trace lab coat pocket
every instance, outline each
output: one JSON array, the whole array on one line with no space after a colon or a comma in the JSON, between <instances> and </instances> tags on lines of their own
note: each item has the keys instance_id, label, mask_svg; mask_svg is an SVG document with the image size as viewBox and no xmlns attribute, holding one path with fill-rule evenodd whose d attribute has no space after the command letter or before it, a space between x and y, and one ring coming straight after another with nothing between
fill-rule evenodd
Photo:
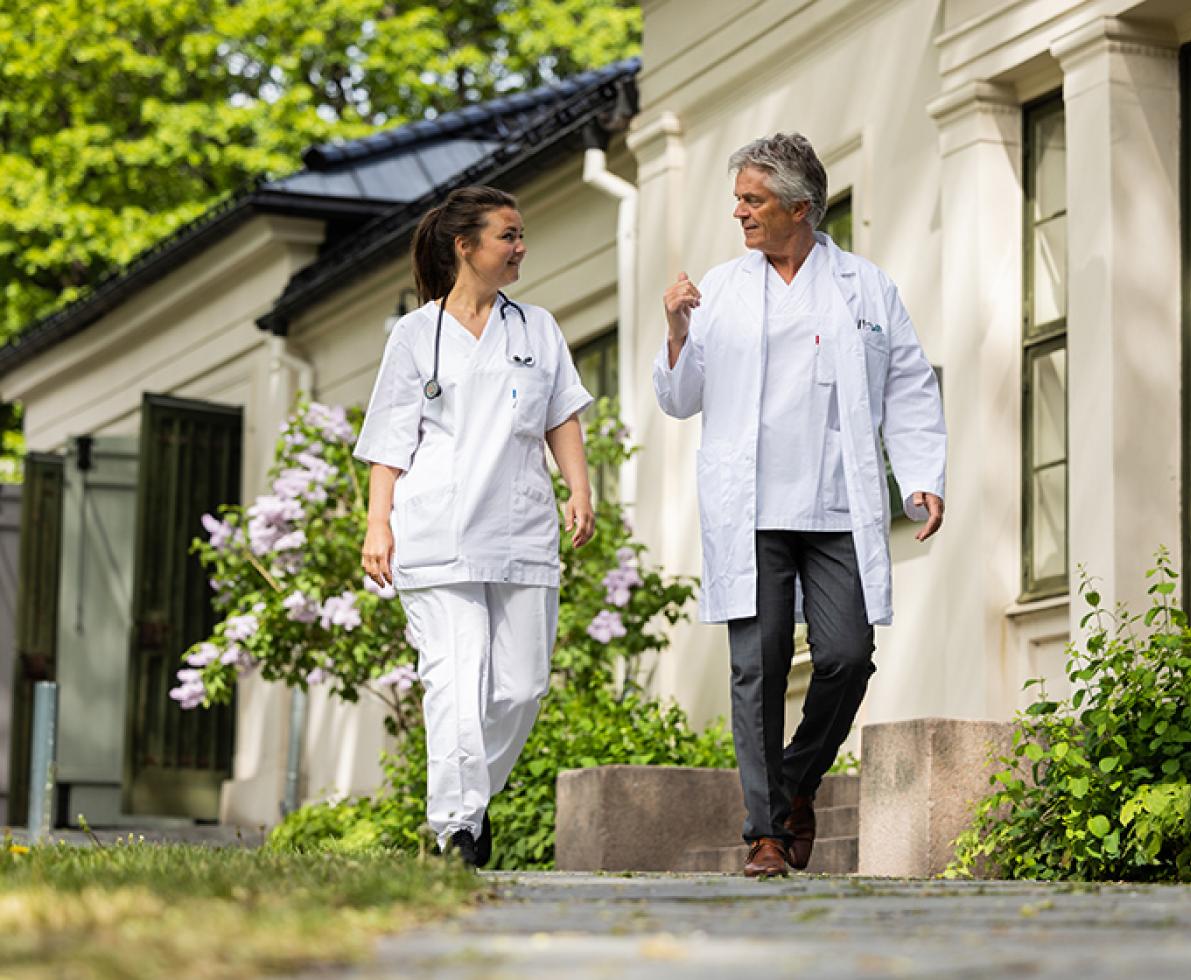
<instances>
[{"instance_id":1,"label":"lab coat pocket","mask_svg":"<svg viewBox=\"0 0 1191 980\"><path fill-rule=\"evenodd\" d=\"M878 397L883 396L890 360L890 346L888 333L864 329L862 333L867 380L871 392Z\"/></svg>"},{"instance_id":2,"label":"lab coat pocket","mask_svg":"<svg viewBox=\"0 0 1191 980\"><path fill-rule=\"evenodd\" d=\"M449 563L458 558L458 531L456 517L456 489L454 484L425 491L401 502L397 509L395 533L395 562L399 568L416 568Z\"/></svg>"},{"instance_id":3,"label":"lab coat pocket","mask_svg":"<svg viewBox=\"0 0 1191 980\"><path fill-rule=\"evenodd\" d=\"M824 338L820 338L815 347L814 374L815 382L822 385L834 385L837 379L836 356L834 344Z\"/></svg>"},{"instance_id":4,"label":"lab coat pocket","mask_svg":"<svg viewBox=\"0 0 1191 980\"><path fill-rule=\"evenodd\" d=\"M514 557L525 560L544 561L556 561L559 550L559 515L557 502L551 489L530 483L516 482L514 488L510 526L512 549Z\"/></svg>"},{"instance_id":5,"label":"lab coat pocket","mask_svg":"<svg viewBox=\"0 0 1191 980\"><path fill-rule=\"evenodd\" d=\"M825 433L824 446L820 479L821 502L825 510L831 512L848 512L848 506L846 481L844 473L840 431L829 429Z\"/></svg>"},{"instance_id":6,"label":"lab coat pocket","mask_svg":"<svg viewBox=\"0 0 1191 980\"><path fill-rule=\"evenodd\" d=\"M550 395L550 386L545 378L540 376L536 370L527 370L514 373L511 381L512 413L512 431L518 436L538 438L544 438Z\"/></svg>"}]
</instances>

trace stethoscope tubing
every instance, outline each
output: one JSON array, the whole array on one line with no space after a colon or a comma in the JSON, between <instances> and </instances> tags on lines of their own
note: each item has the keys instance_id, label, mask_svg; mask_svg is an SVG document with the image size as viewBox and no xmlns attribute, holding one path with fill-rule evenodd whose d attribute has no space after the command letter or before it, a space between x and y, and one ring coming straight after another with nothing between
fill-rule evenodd
<instances>
[{"instance_id":1,"label":"stethoscope tubing","mask_svg":"<svg viewBox=\"0 0 1191 980\"><path fill-rule=\"evenodd\" d=\"M438 398L442 393L442 387L438 380L442 328L445 309L445 296L438 304L438 309L435 340L433 369L431 377L424 386L424 394L427 399L432 400ZM529 350L529 340L527 320L523 310L519 305L507 297L502 291L498 291L498 297L501 301L500 314L503 325L506 321L507 309L511 306L521 318L526 341L526 349ZM532 366L534 362L532 354L521 355L510 355L512 360L519 365Z\"/></svg>"}]
</instances>

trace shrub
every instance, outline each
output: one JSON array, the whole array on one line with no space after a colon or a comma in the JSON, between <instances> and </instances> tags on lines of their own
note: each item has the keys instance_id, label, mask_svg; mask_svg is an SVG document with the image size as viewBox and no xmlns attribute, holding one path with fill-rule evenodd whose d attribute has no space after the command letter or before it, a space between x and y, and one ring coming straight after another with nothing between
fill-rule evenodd
<instances>
[{"instance_id":1,"label":"shrub","mask_svg":"<svg viewBox=\"0 0 1191 980\"><path fill-rule=\"evenodd\" d=\"M187 651L173 696L185 709L229 700L236 680L248 670L294 687L325 684L334 696L354 702L364 690L385 700L386 726L395 746L384 761L385 785L372 797L306 806L288 816L269 838L274 847L303 850L326 847L351 851L380 846L414 851L429 846L424 826L426 749L417 698L416 653L406 638L404 616L392 590L377 590L359 571L359 551L366 525L366 466L350 456L361 419L360 411L303 403L285 425L270 474L271 491L248 506L227 507L204 521L209 537L193 544L211 575L218 609L226 615L211 637ZM614 762L732 766L730 736L718 725L702 735L692 732L681 709L646 698L651 659L668 645L667 627L687 618L695 580L668 576L647 564L616 499L596 502L596 537L578 551L562 540L559 626L549 696L506 792L493 801L492 820L500 829L494 860L500 866L545 867L553 862L555 776L559 770ZM611 402L603 399L586 427L589 466L614 471L632 452ZM556 472L555 495L564 500L567 490Z\"/></svg>"},{"instance_id":2,"label":"shrub","mask_svg":"<svg viewBox=\"0 0 1191 980\"><path fill-rule=\"evenodd\" d=\"M1185 613L1175 605L1176 575L1169 554L1162 549L1150 574L1152 607L1142 616L1104 608L1091 580L1083 574L1079 592L1090 608L1080 625L1088 631L1084 647L1068 645L1066 672L1074 688L1070 698L1048 699L1041 679L1026 683L1039 688L1039 698L1017 717L1012 753L997 760L1001 768L989 779L996 789L977 806L972 825L956 840L956 859L947 874L968 875L978 868L1011 878L1110 880L1191 880L1191 691L1191 633Z\"/></svg>"}]
</instances>

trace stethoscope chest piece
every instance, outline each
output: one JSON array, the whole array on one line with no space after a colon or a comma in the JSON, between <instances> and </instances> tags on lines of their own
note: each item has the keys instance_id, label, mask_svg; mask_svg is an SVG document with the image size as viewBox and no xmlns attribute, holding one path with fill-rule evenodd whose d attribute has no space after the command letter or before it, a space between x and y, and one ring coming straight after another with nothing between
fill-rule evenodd
<instances>
[{"instance_id":1,"label":"stethoscope chest piece","mask_svg":"<svg viewBox=\"0 0 1191 980\"><path fill-rule=\"evenodd\" d=\"M442 386L436 379L432 378L425 383L424 392L426 398L432 400L438 398L442 393Z\"/></svg>"}]
</instances>

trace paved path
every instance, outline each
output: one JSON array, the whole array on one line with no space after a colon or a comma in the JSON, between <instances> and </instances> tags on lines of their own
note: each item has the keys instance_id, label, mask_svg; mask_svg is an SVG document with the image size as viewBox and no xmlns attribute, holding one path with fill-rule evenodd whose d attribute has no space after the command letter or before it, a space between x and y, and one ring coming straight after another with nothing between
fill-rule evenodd
<instances>
[{"instance_id":1,"label":"paved path","mask_svg":"<svg viewBox=\"0 0 1191 980\"><path fill-rule=\"evenodd\" d=\"M1191 887L920 881L804 876L763 883L725 875L595 875L556 873L488 873L497 897L448 924L384 939L375 966L349 974L359 977L402 976L465 980L473 978L732 978L791 976L834 978L903 976L950 978L1005 977L1151 980L1160 977L1191 978Z\"/></svg>"}]
</instances>

